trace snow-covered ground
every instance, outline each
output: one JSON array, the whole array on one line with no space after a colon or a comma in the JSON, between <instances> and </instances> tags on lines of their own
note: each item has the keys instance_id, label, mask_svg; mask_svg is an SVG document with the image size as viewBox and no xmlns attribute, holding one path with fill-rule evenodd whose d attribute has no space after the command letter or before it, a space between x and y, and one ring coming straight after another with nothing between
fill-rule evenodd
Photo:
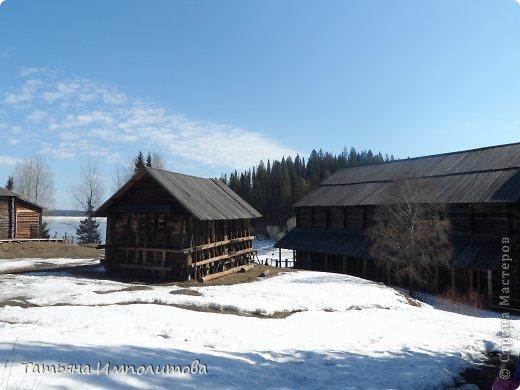
<instances>
[{"instance_id":1,"label":"snow-covered ground","mask_svg":"<svg viewBox=\"0 0 520 390\"><path fill-rule=\"evenodd\" d=\"M99 277L83 277L63 272L52 272L0 276L0 361L0 388L61 389L224 389L258 388L295 389L429 389L450 386L457 374L487 351L499 351L504 335L504 325L498 315L487 313L486 318L471 317L439 310L427 305L412 306L402 294L385 286L350 276L306 271L286 273L251 283L227 286L186 287L127 284L108 280L101 266L93 266ZM519 352L520 327L516 318L510 322L515 353ZM184 373L167 372L182 369ZM216 310L226 310L224 315ZM126 374L115 372L129 370Z\"/></svg>"},{"instance_id":2,"label":"snow-covered ground","mask_svg":"<svg viewBox=\"0 0 520 390\"><path fill-rule=\"evenodd\" d=\"M3 273L28 270L34 267L43 267L47 266L51 267L68 266L88 265L99 264L99 259L97 258L86 259L64 258L45 259L37 258L27 259L0 260L0 273Z\"/></svg>"}]
</instances>

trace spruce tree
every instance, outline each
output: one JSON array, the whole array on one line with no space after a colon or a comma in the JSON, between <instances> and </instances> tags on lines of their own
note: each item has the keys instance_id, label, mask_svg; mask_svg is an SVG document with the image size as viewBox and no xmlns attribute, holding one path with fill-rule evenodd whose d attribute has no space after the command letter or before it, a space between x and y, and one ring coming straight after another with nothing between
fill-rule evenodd
<instances>
[{"instance_id":1,"label":"spruce tree","mask_svg":"<svg viewBox=\"0 0 520 390\"><path fill-rule=\"evenodd\" d=\"M93 216L94 210L91 199L89 199L87 205L87 209L85 213L86 218L80 221L80 225L76 230L77 240L79 244L101 243L101 236L99 230L99 224Z\"/></svg>"},{"instance_id":2,"label":"spruce tree","mask_svg":"<svg viewBox=\"0 0 520 390\"><path fill-rule=\"evenodd\" d=\"M148 152L146 160L146 167L152 167L152 157L150 153L151 152Z\"/></svg>"},{"instance_id":3,"label":"spruce tree","mask_svg":"<svg viewBox=\"0 0 520 390\"><path fill-rule=\"evenodd\" d=\"M134 161L134 174L139 172L145 168L145 160L142 151L139 151L139 153L137 157Z\"/></svg>"},{"instance_id":4,"label":"spruce tree","mask_svg":"<svg viewBox=\"0 0 520 390\"><path fill-rule=\"evenodd\" d=\"M7 190L12 191L14 188L14 180L12 176L9 176L5 187Z\"/></svg>"},{"instance_id":5,"label":"spruce tree","mask_svg":"<svg viewBox=\"0 0 520 390\"><path fill-rule=\"evenodd\" d=\"M49 229L48 222L43 222L40 228L40 238L42 238L46 239L50 238L50 233Z\"/></svg>"}]
</instances>

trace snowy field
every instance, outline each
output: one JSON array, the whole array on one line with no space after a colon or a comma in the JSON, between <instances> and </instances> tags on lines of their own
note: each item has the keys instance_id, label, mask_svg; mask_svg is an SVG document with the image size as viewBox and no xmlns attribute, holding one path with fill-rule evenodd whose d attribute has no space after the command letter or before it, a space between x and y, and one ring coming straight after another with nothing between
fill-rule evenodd
<instances>
[{"instance_id":1,"label":"snowy field","mask_svg":"<svg viewBox=\"0 0 520 390\"><path fill-rule=\"evenodd\" d=\"M92 265L93 276L83 277L64 272L45 272L19 275L9 274L0 275L0 388L17 389L298 389L423 389L448 388L461 371L483 357L483 351L499 351L503 339L503 325L497 315L489 313L481 318L441 311L427 305L412 306L403 295L391 288L350 276L306 271L286 273L251 283L227 286L187 287L159 285L149 286L111 281L95 260L83 260ZM516 318L510 323L515 352L519 353L520 326ZM260 242L261 256L271 257L269 244Z\"/></svg>"}]
</instances>

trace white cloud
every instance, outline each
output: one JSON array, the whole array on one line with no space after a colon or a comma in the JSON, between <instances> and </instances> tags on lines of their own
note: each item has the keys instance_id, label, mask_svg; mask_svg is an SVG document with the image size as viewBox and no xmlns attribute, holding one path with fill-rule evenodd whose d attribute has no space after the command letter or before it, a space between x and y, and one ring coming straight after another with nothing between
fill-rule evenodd
<instances>
[{"instance_id":1,"label":"white cloud","mask_svg":"<svg viewBox=\"0 0 520 390\"><path fill-rule=\"evenodd\" d=\"M246 169L256 164L262 159L273 159L296 154L295 150L285 147L276 140L265 135L228 125L190 119L156 104L129 97L116 88L90 80L76 77L64 80L27 80L20 88L5 95L4 103L18 107L23 103L26 111L24 118L29 124L38 126L38 131L34 132L35 141L41 146L43 152L64 159L82 156L100 157L114 161L120 158L126 149L159 151L166 160L174 162L175 167L199 165L215 168ZM24 73L42 72L27 68Z\"/></svg>"},{"instance_id":2,"label":"white cloud","mask_svg":"<svg viewBox=\"0 0 520 390\"><path fill-rule=\"evenodd\" d=\"M520 5L520 0L515 0L519 5Z\"/></svg>"},{"instance_id":3,"label":"white cloud","mask_svg":"<svg viewBox=\"0 0 520 390\"><path fill-rule=\"evenodd\" d=\"M5 93L4 103L16 106L20 106L22 104L26 104L34 100L39 88L42 86L42 81L34 79L30 79L16 92Z\"/></svg>"},{"instance_id":4,"label":"white cloud","mask_svg":"<svg viewBox=\"0 0 520 390\"><path fill-rule=\"evenodd\" d=\"M34 75L39 74L49 75L51 73L46 69L48 68L41 67L43 68L33 67L23 67L20 71L20 75L23 77L29 77Z\"/></svg>"},{"instance_id":5,"label":"white cloud","mask_svg":"<svg viewBox=\"0 0 520 390\"><path fill-rule=\"evenodd\" d=\"M13 158L8 156L4 156L0 155L0 165L14 166L22 160L15 158Z\"/></svg>"},{"instance_id":6,"label":"white cloud","mask_svg":"<svg viewBox=\"0 0 520 390\"><path fill-rule=\"evenodd\" d=\"M27 116L27 119L32 122L36 123L40 123L50 115L45 111L39 110L35 110Z\"/></svg>"}]
</instances>

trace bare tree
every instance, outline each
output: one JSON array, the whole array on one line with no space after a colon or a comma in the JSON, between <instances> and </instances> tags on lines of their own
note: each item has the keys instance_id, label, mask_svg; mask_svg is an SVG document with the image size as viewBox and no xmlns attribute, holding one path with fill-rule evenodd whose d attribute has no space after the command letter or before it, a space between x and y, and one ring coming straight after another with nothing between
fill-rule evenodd
<instances>
[{"instance_id":1,"label":"bare tree","mask_svg":"<svg viewBox=\"0 0 520 390\"><path fill-rule=\"evenodd\" d=\"M102 179L98 171L97 165L94 163L89 161L85 167L81 170L80 179L80 183L72 187L72 194L76 207L85 212L91 207L94 209L98 208L101 204L104 193L104 187Z\"/></svg>"},{"instance_id":2,"label":"bare tree","mask_svg":"<svg viewBox=\"0 0 520 390\"><path fill-rule=\"evenodd\" d=\"M164 170L166 166L166 162L158 152L153 152L151 155L151 157L152 167L158 169Z\"/></svg>"},{"instance_id":3,"label":"bare tree","mask_svg":"<svg viewBox=\"0 0 520 390\"><path fill-rule=\"evenodd\" d=\"M451 225L446 212L445 205L428 203L427 194L432 191L425 183L424 179L418 178L415 169L410 169L396 177L390 185L390 191L384 205L378 206L375 217L376 221L375 225L366 232L373 243L369 253L376 259L377 264L393 274L400 280L408 278L409 292L413 293L414 286L423 287L432 287L437 283L436 276L436 270L442 266L448 266L453 254L453 249L451 241Z\"/></svg>"},{"instance_id":4,"label":"bare tree","mask_svg":"<svg viewBox=\"0 0 520 390\"><path fill-rule=\"evenodd\" d=\"M44 158L40 157L34 157L22 161L15 166L14 179L14 191L26 199L48 209L52 207L54 203L54 196L53 173L50 167Z\"/></svg>"},{"instance_id":5,"label":"bare tree","mask_svg":"<svg viewBox=\"0 0 520 390\"><path fill-rule=\"evenodd\" d=\"M115 173L112 177L113 185L113 190L114 192L120 189L126 182L130 180L134 173L133 167L131 164L127 164L120 167L116 167Z\"/></svg>"}]
</instances>

